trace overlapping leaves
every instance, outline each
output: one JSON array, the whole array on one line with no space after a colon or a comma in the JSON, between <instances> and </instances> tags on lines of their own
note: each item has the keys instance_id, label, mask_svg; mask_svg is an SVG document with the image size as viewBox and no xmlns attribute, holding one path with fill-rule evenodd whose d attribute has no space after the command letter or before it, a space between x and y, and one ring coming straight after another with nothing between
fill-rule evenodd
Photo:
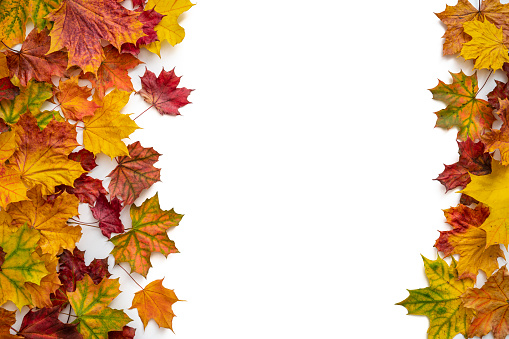
<instances>
[{"instance_id":1,"label":"overlapping leaves","mask_svg":"<svg viewBox=\"0 0 509 339\"><path fill-rule=\"evenodd\" d=\"M128 72L143 62L137 58L141 48L160 54L161 43L166 39L172 46L183 40L184 30L177 21L179 16L194 5L187 0L173 2L133 0L134 11L115 0L0 0L0 305L11 301L19 310L26 306L32 309L24 316L19 329L13 329L17 314L0 307L0 338L133 338L136 330L126 325L132 320L123 312L108 306L120 292L118 279L110 279L108 258L94 259L87 265L84 252L75 247L82 236L82 227L99 227L106 241L112 241L115 263L127 262L134 271L146 277L150 266L150 256L154 251L166 255L178 251L166 232L181 221L182 215L160 208L158 194L137 206L133 203L160 178L160 169L154 166L161 155L151 147L142 147L140 142L125 143L138 126L124 108L133 92L139 95L162 114L179 115L178 109L189 103L187 99L192 90L177 86L181 79L172 72L162 71L158 78L147 69L140 88L135 89ZM172 305L179 300L173 291L164 287L157 279L135 294L132 308L136 308L145 327L151 318L161 326L172 329ZM109 175L109 183L95 176L96 156L101 153L114 159L119 163ZM133 228L126 230L121 219L121 210L130 207ZM90 210L91 220L83 220L77 209L81 203ZM64 308L74 317L72 325L61 321ZM28 20L36 27L30 32L25 31Z\"/></svg>"}]
</instances>

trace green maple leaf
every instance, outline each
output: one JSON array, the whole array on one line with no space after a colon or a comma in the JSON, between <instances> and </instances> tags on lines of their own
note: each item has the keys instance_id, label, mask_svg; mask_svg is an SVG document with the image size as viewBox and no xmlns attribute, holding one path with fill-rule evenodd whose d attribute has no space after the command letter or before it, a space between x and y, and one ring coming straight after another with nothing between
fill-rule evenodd
<instances>
[{"instance_id":1,"label":"green maple leaf","mask_svg":"<svg viewBox=\"0 0 509 339\"><path fill-rule=\"evenodd\" d=\"M120 292L118 279L109 279L105 278L96 286L88 274L83 279L77 282L76 287L76 291L67 293L68 298L71 305L76 314L77 318L73 323L78 323L78 331L82 334L84 338L107 339L109 331L120 331L128 323L132 320L121 310L109 308L108 306Z\"/></svg>"},{"instance_id":2,"label":"green maple leaf","mask_svg":"<svg viewBox=\"0 0 509 339\"><path fill-rule=\"evenodd\" d=\"M126 262L130 264L132 270L146 277L148 271L151 266L150 261L150 256L152 252L159 252L166 256L171 253L177 253L178 251L173 241L168 238L167 231L169 228L178 225L183 216L174 212L174 210L166 211L160 209L157 193L152 198L148 199L139 207L132 205L130 210L130 214L132 219L132 229L125 233L116 236L110 239L115 246L111 253L113 254L117 263L122 262Z\"/></svg>"},{"instance_id":3,"label":"green maple leaf","mask_svg":"<svg viewBox=\"0 0 509 339\"><path fill-rule=\"evenodd\" d=\"M461 70L460 73L450 73L453 79L453 83L448 85L439 80L439 84L430 90L433 95L433 99L440 100L447 104L447 107L435 113L437 117L436 127L448 129L455 127L459 128L458 139L464 141L469 137L473 140L480 138L482 131L486 128L491 128L492 124L495 120L491 107L487 101L475 98L478 91L478 86L476 73L470 76L466 76Z\"/></svg>"},{"instance_id":4,"label":"green maple leaf","mask_svg":"<svg viewBox=\"0 0 509 339\"><path fill-rule=\"evenodd\" d=\"M424 315L428 317L430 321L430 326L428 330L428 338L437 339L452 339L459 333L466 334L470 325L473 315L472 311L462 306L462 302L460 297L468 288L473 286L473 281L469 279L458 280L458 273L456 267L456 262L453 258L450 268L445 261L439 257L435 262L423 257L426 274L428 278L430 287L413 290L409 290L410 296L397 304L403 306L408 309L408 314L419 315Z\"/></svg>"}]
</instances>

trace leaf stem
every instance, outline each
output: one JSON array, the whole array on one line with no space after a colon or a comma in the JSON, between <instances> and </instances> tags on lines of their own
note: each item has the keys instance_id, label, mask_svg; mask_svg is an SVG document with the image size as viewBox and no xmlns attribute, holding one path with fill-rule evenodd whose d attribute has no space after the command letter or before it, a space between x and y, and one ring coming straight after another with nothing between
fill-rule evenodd
<instances>
[{"instance_id":1,"label":"leaf stem","mask_svg":"<svg viewBox=\"0 0 509 339\"><path fill-rule=\"evenodd\" d=\"M11 326L10 327L11 331L12 329L17 335L19 332Z\"/></svg>"},{"instance_id":2,"label":"leaf stem","mask_svg":"<svg viewBox=\"0 0 509 339\"><path fill-rule=\"evenodd\" d=\"M136 117L133 119L133 121L137 119L138 118L147 111L155 105L150 105L152 106L149 106L146 110L141 113Z\"/></svg>"},{"instance_id":3,"label":"leaf stem","mask_svg":"<svg viewBox=\"0 0 509 339\"><path fill-rule=\"evenodd\" d=\"M4 40L0 41L6 48L15 53L19 54L19 51L17 51L11 48L4 43L3 41Z\"/></svg>"},{"instance_id":4,"label":"leaf stem","mask_svg":"<svg viewBox=\"0 0 509 339\"><path fill-rule=\"evenodd\" d=\"M132 276L128 271L127 273L127 270L120 265L118 265L135 283L143 290L143 288Z\"/></svg>"},{"instance_id":5,"label":"leaf stem","mask_svg":"<svg viewBox=\"0 0 509 339\"><path fill-rule=\"evenodd\" d=\"M490 77L493 73L493 69L492 69L489 74L481 88L476 92L475 97L477 97L478 93L483 89Z\"/></svg>"}]
</instances>

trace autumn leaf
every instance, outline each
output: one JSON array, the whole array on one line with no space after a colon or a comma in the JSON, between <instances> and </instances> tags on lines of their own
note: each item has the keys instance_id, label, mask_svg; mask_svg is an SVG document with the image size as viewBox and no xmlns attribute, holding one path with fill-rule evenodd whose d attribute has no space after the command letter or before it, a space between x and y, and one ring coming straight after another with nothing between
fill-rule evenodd
<instances>
[{"instance_id":1,"label":"autumn leaf","mask_svg":"<svg viewBox=\"0 0 509 339\"><path fill-rule=\"evenodd\" d=\"M5 257L6 253L2 250L4 249L0 247L0 270L1 272L1 267L5 260Z\"/></svg>"},{"instance_id":2,"label":"autumn leaf","mask_svg":"<svg viewBox=\"0 0 509 339\"><path fill-rule=\"evenodd\" d=\"M96 75L92 73L80 74L81 79L89 80L100 98L104 97L107 90L111 88L116 88L120 90L131 92L134 90L131 81L131 79L128 74L128 70L133 68L143 63L135 57L129 54L120 54L115 47L111 45L108 45L103 48L105 58L101 63Z\"/></svg>"},{"instance_id":3,"label":"autumn leaf","mask_svg":"<svg viewBox=\"0 0 509 339\"><path fill-rule=\"evenodd\" d=\"M174 70L167 72L163 69L157 78L154 73L146 69L145 73L141 78L142 89L138 92L144 99L148 103L155 107L160 114L165 115L180 115L178 109L190 103L187 99L192 90L185 88L177 88L181 78L175 75Z\"/></svg>"},{"instance_id":4,"label":"autumn leaf","mask_svg":"<svg viewBox=\"0 0 509 339\"><path fill-rule=\"evenodd\" d=\"M0 101L0 117L5 120L6 123L13 124L19 120L20 116L28 111L34 114L40 113L40 108L42 104L53 96L52 89L52 85L47 83L38 82L31 80L26 87L21 87L19 95L13 100L4 100Z\"/></svg>"},{"instance_id":5,"label":"autumn leaf","mask_svg":"<svg viewBox=\"0 0 509 339\"><path fill-rule=\"evenodd\" d=\"M472 40L466 43L464 43L460 53L466 60L475 59L474 69L479 69L486 68L495 70L502 69L504 62L509 62L508 48L505 46L503 32L493 24L486 20L484 22L475 20L475 21L466 22L463 24L465 33L471 36Z\"/></svg>"},{"instance_id":6,"label":"autumn leaf","mask_svg":"<svg viewBox=\"0 0 509 339\"><path fill-rule=\"evenodd\" d=\"M94 111L101 106L92 101L88 101L87 98L91 96L91 92L92 90L87 87L80 87L78 84L78 75L65 81L60 81L58 90L55 95L56 99L59 101L62 112L67 119L75 120L81 120L86 116L90 116L94 115Z\"/></svg>"},{"instance_id":7,"label":"autumn leaf","mask_svg":"<svg viewBox=\"0 0 509 339\"><path fill-rule=\"evenodd\" d=\"M181 14L188 10L194 5L188 0L176 0L172 1L156 0L148 0L144 10L156 9L158 13L165 15L160 22L155 28L159 41L156 41L146 46L148 50L160 56L161 43L165 40L169 42L173 47L184 39L185 33L184 29L178 24L178 19Z\"/></svg>"},{"instance_id":8,"label":"autumn leaf","mask_svg":"<svg viewBox=\"0 0 509 339\"><path fill-rule=\"evenodd\" d=\"M97 166L96 159L95 155L91 152L83 148L84 149L81 149L77 152L70 153L68 156L69 159L79 162L82 166L84 170L89 171L93 170Z\"/></svg>"},{"instance_id":9,"label":"autumn leaf","mask_svg":"<svg viewBox=\"0 0 509 339\"><path fill-rule=\"evenodd\" d=\"M474 143L469 137L463 142L458 140L459 154L459 161L451 165L445 165L445 169L435 180L437 180L446 187L446 191L459 187L464 188L470 181L470 177L469 172L475 175L485 175L491 173L491 156L484 151L485 147L481 141Z\"/></svg>"},{"instance_id":10,"label":"autumn leaf","mask_svg":"<svg viewBox=\"0 0 509 339\"><path fill-rule=\"evenodd\" d=\"M23 338L21 337L10 334L10 330L13 325L15 324L16 320L16 311L9 311L3 308L0 308L0 338L4 339Z\"/></svg>"},{"instance_id":11,"label":"autumn leaf","mask_svg":"<svg viewBox=\"0 0 509 339\"><path fill-rule=\"evenodd\" d=\"M433 99L443 101L448 107L435 113L438 119L435 127L439 127L447 129L454 127L459 128L458 139L465 141L469 136L472 140L479 139L483 130L491 127L495 120L488 102L484 100L476 98L478 90L477 78L476 73L470 76L466 76L462 71L459 73L450 73L453 79L452 84L448 85L439 80L439 84L434 88L430 89L433 95Z\"/></svg>"},{"instance_id":12,"label":"autumn leaf","mask_svg":"<svg viewBox=\"0 0 509 339\"><path fill-rule=\"evenodd\" d=\"M96 97L94 101L99 104L100 103L102 107L96 110L94 116L84 118L83 142L86 149L96 154L103 153L113 158L117 156L125 155L129 154L128 149L122 139L126 138L139 127L128 115L119 112L125 106L129 99L130 93L116 89L104 97L102 101Z\"/></svg>"},{"instance_id":13,"label":"autumn leaf","mask_svg":"<svg viewBox=\"0 0 509 339\"><path fill-rule=\"evenodd\" d=\"M120 212L122 209L122 203L115 197L109 202L104 194L101 194L97 199L95 206L91 208L92 213L95 219L99 220L99 226L103 235L109 239L111 237L111 233L124 233L124 227L120 218Z\"/></svg>"},{"instance_id":14,"label":"autumn leaf","mask_svg":"<svg viewBox=\"0 0 509 339\"><path fill-rule=\"evenodd\" d=\"M128 146L129 156L117 157L118 164L113 171L108 174L111 179L109 186L109 192L112 197L116 196L121 198L125 205L133 204L143 190L148 188L156 182L160 180L160 169L153 166L154 163L158 161L160 154L152 148L144 148L138 141Z\"/></svg>"},{"instance_id":15,"label":"autumn leaf","mask_svg":"<svg viewBox=\"0 0 509 339\"><path fill-rule=\"evenodd\" d=\"M426 275L431 286L415 290L409 290L410 296L397 304L403 306L408 309L408 314L420 315L424 315L429 318L430 324L428 331L428 338L439 339L452 339L457 333L466 334L473 315L472 311L463 307L462 303L461 296L468 288L473 286L473 282L469 279L458 280L458 273L456 269L456 262L453 257L450 268L445 261L438 257L435 262L423 257Z\"/></svg>"},{"instance_id":16,"label":"autumn leaf","mask_svg":"<svg viewBox=\"0 0 509 339\"><path fill-rule=\"evenodd\" d=\"M475 311L475 317L468 332L468 337L480 336L481 337L492 331L493 335L495 339L504 339L509 333L509 303L507 303L507 296L509 292L509 273L506 267L504 266L488 279L482 288L470 288L461 297L465 307Z\"/></svg>"},{"instance_id":17,"label":"autumn leaf","mask_svg":"<svg viewBox=\"0 0 509 339\"><path fill-rule=\"evenodd\" d=\"M491 92L487 94L489 104L495 109L500 109L499 103L499 99L509 99L509 82L507 83L497 80L495 80L495 87ZM502 68L504 73L509 77L509 63L504 63Z\"/></svg>"},{"instance_id":18,"label":"autumn leaf","mask_svg":"<svg viewBox=\"0 0 509 339\"><path fill-rule=\"evenodd\" d=\"M499 109L497 112L502 122L502 126L499 130L487 129L481 137L483 142L486 144L486 152L493 152L497 149L499 149L501 157L501 163L504 165L509 165L509 120L508 122L509 114L509 99L505 99L499 101Z\"/></svg>"},{"instance_id":19,"label":"autumn leaf","mask_svg":"<svg viewBox=\"0 0 509 339\"><path fill-rule=\"evenodd\" d=\"M27 196L30 200L12 203L7 208L7 212L13 219L12 224L18 226L25 224L39 231L41 235L40 239L38 243L43 253L47 253L53 256L57 255L64 249L73 250L76 242L80 241L81 235L81 226L67 226L67 220L72 217L78 215L78 199L72 195L65 193L51 201L44 200L41 186L36 186L28 192Z\"/></svg>"},{"instance_id":20,"label":"autumn leaf","mask_svg":"<svg viewBox=\"0 0 509 339\"><path fill-rule=\"evenodd\" d=\"M18 334L26 338L55 338L78 339L83 339L82 335L78 333L76 324L68 324L61 322L58 318L60 311L59 306L40 309L36 311L30 310L24 317L20 328Z\"/></svg>"},{"instance_id":21,"label":"autumn leaf","mask_svg":"<svg viewBox=\"0 0 509 339\"><path fill-rule=\"evenodd\" d=\"M13 302L20 310L23 306L31 304L31 297L25 286L26 281L36 284L40 284L42 278L49 274L42 259L34 252L40 236L36 230L30 229L24 225L15 232L12 232L7 226L1 226L0 235L0 245L6 253L5 259L0 272L0 305L9 300Z\"/></svg>"},{"instance_id":22,"label":"autumn leaf","mask_svg":"<svg viewBox=\"0 0 509 339\"><path fill-rule=\"evenodd\" d=\"M91 177L85 174L83 174L73 182L74 187L70 186L62 185L58 186L58 189L65 190L67 193L75 195L79 200L80 202L89 204L93 205L101 194L105 195L109 193L104 189L103 185L102 180Z\"/></svg>"},{"instance_id":23,"label":"autumn leaf","mask_svg":"<svg viewBox=\"0 0 509 339\"><path fill-rule=\"evenodd\" d=\"M69 55L69 61L68 66L77 65L86 73L91 72L95 74L105 57L101 44L101 40L106 40L119 50L123 43L134 43L143 36L142 25L137 19L138 13L128 10L114 0L62 0L61 6L55 11L48 15L47 19L55 22L50 34L51 38L51 47L49 53L67 48Z\"/></svg>"},{"instance_id":24,"label":"autumn leaf","mask_svg":"<svg viewBox=\"0 0 509 339\"><path fill-rule=\"evenodd\" d=\"M171 307L175 302L179 301L173 290L167 289L162 285L163 279L150 282L145 288L140 291L136 292L130 309L136 308L143 323L144 327L146 327L149 320L153 318L160 327L168 328L172 330L172 322L174 315Z\"/></svg>"},{"instance_id":25,"label":"autumn leaf","mask_svg":"<svg viewBox=\"0 0 509 339\"><path fill-rule=\"evenodd\" d=\"M16 145L15 140L15 133L11 131L9 131L0 134L0 162L3 163L11 157L15 150Z\"/></svg>"},{"instance_id":26,"label":"autumn leaf","mask_svg":"<svg viewBox=\"0 0 509 339\"><path fill-rule=\"evenodd\" d=\"M35 28L29 34L23 44L20 51L16 52L9 50L5 51L8 66L10 73L10 77L16 76L20 81L21 86L27 86L30 80L34 79L41 82L51 83L51 76L63 76L67 66L67 55L64 51L59 51L47 54L50 47L50 38L46 29L39 32Z\"/></svg>"},{"instance_id":27,"label":"autumn leaf","mask_svg":"<svg viewBox=\"0 0 509 339\"><path fill-rule=\"evenodd\" d=\"M16 136L16 144L18 148L10 159L10 166L20 174L22 180L29 189L38 184L42 186L42 194L45 195L54 193L54 187L61 184L72 185L75 179L85 172L79 163L67 158L68 154L78 146L76 139L76 135L75 127L65 122L61 122L51 121L45 129L41 131L37 125L35 118L28 113L22 115L18 123L13 126Z\"/></svg>"},{"instance_id":28,"label":"autumn leaf","mask_svg":"<svg viewBox=\"0 0 509 339\"><path fill-rule=\"evenodd\" d=\"M115 246L111 253L114 256L116 263L125 262L129 263L132 270L146 277L148 271L151 266L150 259L151 252L159 252L166 256L172 253L177 253L178 251L173 241L168 238L167 231L170 228L178 225L183 216L174 212L174 210L166 211L160 209L157 192L153 197L147 200L139 207L132 205L130 210L130 214L132 219L132 229L125 233L116 236L110 239Z\"/></svg>"},{"instance_id":29,"label":"autumn leaf","mask_svg":"<svg viewBox=\"0 0 509 339\"><path fill-rule=\"evenodd\" d=\"M445 256L456 254L460 255L457 267L458 274L460 279L469 278L475 281L479 269L484 271L488 277L499 268L497 259L500 257L505 258L504 254L499 245L486 246L486 232L479 228L489 215L489 208L481 204L477 205L474 210L461 204L456 207L450 208L444 211L447 221L454 229L450 231L441 231L440 236L435 243L435 247L440 251L444 252Z\"/></svg>"},{"instance_id":30,"label":"autumn leaf","mask_svg":"<svg viewBox=\"0 0 509 339\"><path fill-rule=\"evenodd\" d=\"M68 292L69 301L78 318L72 323L78 323L78 331L86 338L108 339L108 331L120 331L128 323L132 321L122 310L118 310L107 307L120 292L118 279L103 279L99 284L95 285L89 276L85 275L83 279L77 283L77 287L75 292Z\"/></svg>"}]
</instances>

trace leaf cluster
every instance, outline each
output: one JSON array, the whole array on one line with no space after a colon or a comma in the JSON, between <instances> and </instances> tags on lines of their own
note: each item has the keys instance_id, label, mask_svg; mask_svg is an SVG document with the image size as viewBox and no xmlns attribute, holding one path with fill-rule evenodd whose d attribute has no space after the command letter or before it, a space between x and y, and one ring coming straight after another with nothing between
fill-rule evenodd
<instances>
[{"instance_id":1,"label":"leaf cluster","mask_svg":"<svg viewBox=\"0 0 509 339\"><path fill-rule=\"evenodd\" d=\"M132 0L133 10L129 10L116 0L14 0L0 2L0 306L0 338L134 338L135 329L127 326L132 320L124 311L108 306L120 293L119 279L110 278L108 258L94 259L89 265L85 265L85 253L76 247L82 236L82 227L97 227L114 248L111 252L115 265L125 263L135 272L146 278L151 266L150 255L157 251L165 256L179 251L166 232L179 224L184 215L160 208L158 193L137 205L133 204L144 191L160 180L160 169L155 166L161 154L137 141L129 144L125 141L139 126L135 121L143 112L134 118L122 111L134 91L150 105L146 111L153 107L162 115L180 115L179 109L188 104L190 89L179 87L180 79L173 70L155 74L147 69L141 79L141 88L135 91L128 72L143 63L137 58L141 48L160 55L161 42L167 41L174 46L184 39L184 30L177 21L178 17L194 5L188 1ZM179 300L174 291L164 287L162 278L147 284L135 293L131 308L136 310L144 326L152 319L161 327L172 329L172 305ZM117 161L117 166L110 172L108 185L91 173L97 167L96 156L101 153ZM82 221L77 211L80 205L90 209L93 221ZM120 217L122 209L128 209L133 227L126 229ZM18 330L13 328L18 312L24 307L29 307ZM34 28L27 33L27 21L34 23ZM133 279L130 272L119 266ZM68 322L61 321L63 313Z\"/></svg>"}]
</instances>

